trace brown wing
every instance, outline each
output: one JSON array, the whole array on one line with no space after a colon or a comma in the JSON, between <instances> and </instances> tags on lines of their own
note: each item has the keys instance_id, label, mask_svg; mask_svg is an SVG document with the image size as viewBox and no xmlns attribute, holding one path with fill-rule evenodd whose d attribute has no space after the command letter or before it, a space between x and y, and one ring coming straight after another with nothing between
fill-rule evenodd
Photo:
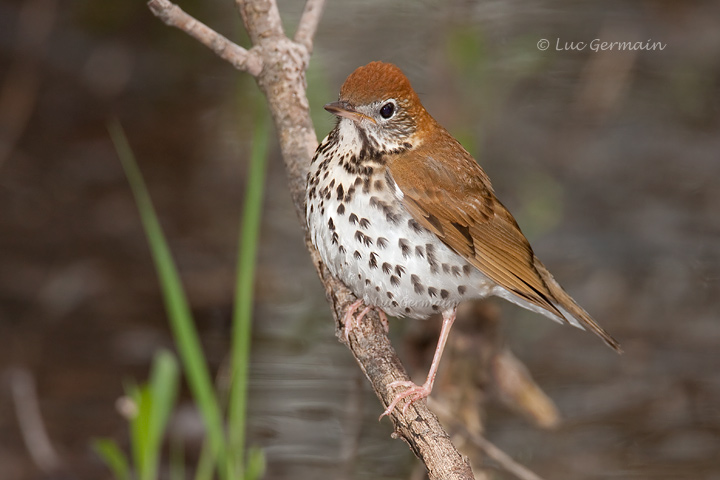
<instances>
[{"instance_id":1,"label":"brown wing","mask_svg":"<svg viewBox=\"0 0 720 480\"><path fill-rule=\"evenodd\" d=\"M488 177L471 156L447 132L441 131L439 141L428 142L405 154L398 156L388 164L391 177L403 194L402 201L417 222L434 233L448 246L499 285L523 299L548 311L561 319L570 322L563 311L580 320L617 350L617 343L596 324L564 291L535 257L530 245L512 216L494 195Z\"/></svg>"}]
</instances>

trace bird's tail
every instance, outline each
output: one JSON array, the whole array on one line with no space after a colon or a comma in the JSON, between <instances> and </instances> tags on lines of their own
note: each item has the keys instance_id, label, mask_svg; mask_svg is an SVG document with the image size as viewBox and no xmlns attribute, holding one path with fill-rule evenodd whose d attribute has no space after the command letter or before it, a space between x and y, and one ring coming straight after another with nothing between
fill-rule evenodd
<instances>
[{"instance_id":1,"label":"bird's tail","mask_svg":"<svg viewBox=\"0 0 720 480\"><path fill-rule=\"evenodd\" d=\"M624 352L618 342L599 325L595 322L589 314L573 300L571 296L565 291L553 277L544 265L539 260L535 259L535 267L547 286L554 300L553 304L566 317L565 320L572 324L581 328L586 328L600 337L609 346L619 353Z\"/></svg>"}]
</instances>

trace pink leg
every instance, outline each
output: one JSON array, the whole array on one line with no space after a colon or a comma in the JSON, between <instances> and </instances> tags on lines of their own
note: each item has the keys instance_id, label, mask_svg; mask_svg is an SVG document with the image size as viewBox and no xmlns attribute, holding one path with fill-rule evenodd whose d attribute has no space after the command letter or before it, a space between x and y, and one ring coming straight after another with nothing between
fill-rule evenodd
<instances>
[{"instance_id":1,"label":"pink leg","mask_svg":"<svg viewBox=\"0 0 720 480\"><path fill-rule=\"evenodd\" d=\"M443 311L443 322L441 331L437 346L427 378L423 385L419 386L410 381L398 381L390 383L388 387L397 387L399 386L408 387L406 390L396 395L388 407L380 417L381 420L383 416L389 415L401 400L408 398L407 402L403 408L403 415L412 403L416 401L427 397L431 393L441 357L451 328L456 317L456 309Z\"/></svg>"}]
</instances>

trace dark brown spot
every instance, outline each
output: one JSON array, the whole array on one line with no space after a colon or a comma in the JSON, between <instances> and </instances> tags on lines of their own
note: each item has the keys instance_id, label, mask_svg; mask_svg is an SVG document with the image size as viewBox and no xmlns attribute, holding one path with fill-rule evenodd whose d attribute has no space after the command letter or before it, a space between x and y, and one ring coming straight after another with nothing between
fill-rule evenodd
<instances>
[{"instance_id":1,"label":"dark brown spot","mask_svg":"<svg viewBox=\"0 0 720 480\"><path fill-rule=\"evenodd\" d=\"M472 256L475 253L474 240L470 232L469 226L461 224L457 222L452 222L452 226L460 233L464 236L467 242L468 246L470 246L472 250Z\"/></svg>"},{"instance_id":2,"label":"dark brown spot","mask_svg":"<svg viewBox=\"0 0 720 480\"><path fill-rule=\"evenodd\" d=\"M355 234L355 239L369 247L373 244L373 240L368 236L359 230L357 230Z\"/></svg>"},{"instance_id":3,"label":"dark brown spot","mask_svg":"<svg viewBox=\"0 0 720 480\"><path fill-rule=\"evenodd\" d=\"M362 254L358 251L356 250L354 253L354 257L357 259L361 259L362 258Z\"/></svg>"},{"instance_id":4,"label":"dark brown spot","mask_svg":"<svg viewBox=\"0 0 720 480\"><path fill-rule=\"evenodd\" d=\"M376 180L374 183L374 188L379 191L382 191L384 188L385 183L381 180Z\"/></svg>"},{"instance_id":5,"label":"dark brown spot","mask_svg":"<svg viewBox=\"0 0 720 480\"><path fill-rule=\"evenodd\" d=\"M397 286L400 284L400 280L397 276L393 275L390 277L390 281L391 285L396 286Z\"/></svg>"},{"instance_id":6,"label":"dark brown spot","mask_svg":"<svg viewBox=\"0 0 720 480\"><path fill-rule=\"evenodd\" d=\"M328 228L332 231L336 230L335 229L334 221L333 221L332 217L331 217L328 222Z\"/></svg>"},{"instance_id":7,"label":"dark brown spot","mask_svg":"<svg viewBox=\"0 0 720 480\"><path fill-rule=\"evenodd\" d=\"M423 258L424 258L425 254L424 249L422 246L416 246L415 249L415 253L418 257Z\"/></svg>"},{"instance_id":8,"label":"dark brown spot","mask_svg":"<svg viewBox=\"0 0 720 480\"><path fill-rule=\"evenodd\" d=\"M399 276L397 277L402 277L402 273L403 275L405 272L405 268L401 265L396 265L395 268L395 273Z\"/></svg>"},{"instance_id":9,"label":"dark brown spot","mask_svg":"<svg viewBox=\"0 0 720 480\"><path fill-rule=\"evenodd\" d=\"M392 292L388 291L387 290L386 294L388 298L392 300L394 296Z\"/></svg>"},{"instance_id":10,"label":"dark brown spot","mask_svg":"<svg viewBox=\"0 0 720 480\"><path fill-rule=\"evenodd\" d=\"M460 286L458 286L457 290L460 295L464 295L467 289L467 287L462 285Z\"/></svg>"},{"instance_id":11,"label":"dark brown spot","mask_svg":"<svg viewBox=\"0 0 720 480\"><path fill-rule=\"evenodd\" d=\"M386 262L382 264L382 271L386 274L390 274L392 270L392 265Z\"/></svg>"},{"instance_id":12,"label":"dark brown spot","mask_svg":"<svg viewBox=\"0 0 720 480\"><path fill-rule=\"evenodd\" d=\"M370 253L369 267L372 269L378 268L377 258L377 254L373 252Z\"/></svg>"},{"instance_id":13,"label":"dark brown spot","mask_svg":"<svg viewBox=\"0 0 720 480\"><path fill-rule=\"evenodd\" d=\"M358 220L358 218L356 214L352 213L349 217L349 222L354 225Z\"/></svg>"},{"instance_id":14,"label":"dark brown spot","mask_svg":"<svg viewBox=\"0 0 720 480\"><path fill-rule=\"evenodd\" d=\"M456 277L460 277L461 275L461 271L459 267L457 266L452 266L452 272Z\"/></svg>"},{"instance_id":15,"label":"dark brown spot","mask_svg":"<svg viewBox=\"0 0 720 480\"><path fill-rule=\"evenodd\" d=\"M370 226L370 223L368 219L364 218L362 218L361 220L360 218L359 224L361 228L366 229Z\"/></svg>"},{"instance_id":16,"label":"dark brown spot","mask_svg":"<svg viewBox=\"0 0 720 480\"><path fill-rule=\"evenodd\" d=\"M421 226L418 222L411 218L411 219L408 220L408 226L417 233L421 233L422 232L422 228Z\"/></svg>"},{"instance_id":17,"label":"dark brown spot","mask_svg":"<svg viewBox=\"0 0 720 480\"><path fill-rule=\"evenodd\" d=\"M345 205L342 203L340 203L337 208L337 212L339 215L343 215L345 211Z\"/></svg>"},{"instance_id":18,"label":"dark brown spot","mask_svg":"<svg viewBox=\"0 0 720 480\"><path fill-rule=\"evenodd\" d=\"M345 250L344 246L340 245L338 249L341 254L342 254L346 253L346 248Z\"/></svg>"},{"instance_id":19,"label":"dark brown spot","mask_svg":"<svg viewBox=\"0 0 720 480\"><path fill-rule=\"evenodd\" d=\"M387 211L386 214L386 220L390 223L397 225L399 224L401 218L400 215L392 211Z\"/></svg>"},{"instance_id":20,"label":"dark brown spot","mask_svg":"<svg viewBox=\"0 0 720 480\"><path fill-rule=\"evenodd\" d=\"M432 310L435 311L439 311L440 309L441 308L437 305L432 305Z\"/></svg>"},{"instance_id":21,"label":"dark brown spot","mask_svg":"<svg viewBox=\"0 0 720 480\"><path fill-rule=\"evenodd\" d=\"M436 297L437 295L437 289L434 287L428 287L428 293L430 297Z\"/></svg>"},{"instance_id":22,"label":"dark brown spot","mask_svg":"<svg viewBox=\"0 0 720 480\"><path fill-rule=\"evenodd\" d=\"M359 176L355 178L354 185L356 186L360 185L363 181L363 178Z\"/></svg>"},{"instance_id":23,"label":"dark brown spot","mask_svg":"<svg viewBox=\"0 0 720 480\"><path fill-rule=\"evenodd\" d=\"M365 285L368 286L372 285L371 284L371 283L370 279L366 279L365 281Z\"/></svg>"},{"instance_id":24,"label":"dark brown spot","mask_svg":"<svg viewBox=\"0 0 720 480\"><path fill-rule=\"evenodd\" d=\"M391 303L391 304L393 307L397 307L399 306L398 302L393 300Z\"/></svg>"},{"instance_id":25,"label":"dark brown spot","mask_svg":"<svg viewBox=\"0 0 720 480\"><path fill-rule=\"evenodd\" d=\"M332 243L337 245L338 243L338 234L337 232L333 232L331 241Z\"/></svg>"},{"instance_id":26,"label":"dark brown spot","mask_svg":"<svg viewBox=\"0 0 720 480\"><path fill-rule=\"evenodd\" d=\"M435 254L435 248L433 244L426 244L426 249L427 259L429 264L431 268L431 273L437 273L439 270Z\"/></svg>"},{"instance_id":27,"label":"dark brown spot","mask_svg":"<svg viewBox=\"0 0 720 480\"><path fill-rule=\"evenodd\" d=\"M344 188L342 184L339 184L337 187L336 191L337 193L337 200L340 201L343 199L344 193Z\"/></svg>"},{"instance_id":28,"label":"dark brown spot","mask_svg":"<svg viewBox=\"0 0 720 480\"><path fill-rule=\"evenodd\" d=\"M441 288L440 295L442 299L447 299L449 295L449 292L446 290Z\"/></svg>"},{"instance_id":29,"label":"dark brown spot","mask_svg":"<svg viewBox=\"0 0 720 480\"><path fill-rule=\"evenodd\" d=\"M442 263L442 269L444 273L449 274L450 272L450 268L449 264L445 263Z\"/></svg>"},{"instance_id":30,"label":"dark brown spot","mask_svg":"<svg viewBox=\"0 0 720 480\"><path fill-rule=\"evenodd\" d=\"M402 254L405 258L409 257L410 253L410 246L409 241L403 238L400 238L398 242L399 246L401 249Z\"/></svg>"},{"instance_id":31,"label":"dark brown spot","mask_svg":"<svg viewBox=\"0 0 720 480\"><path fill-rule=\"evenodd\" d=\"M435 228L440 235L444 235L444 231L443 227L441 223L437 217L429 213L426 217L427 221Z\"/></svg>"},{"instance_id":32,"label":"dark brown spot","mask_svg":"<svg viewBox=\"0 0 720 480\"><path fill-rule=\"evenodd\" d=\"M411 313L411 309L409 307L405 307L404 311L405 311L406 314L410 314Z\"/></svg>"},{"instance_id":33,"label":"dark brown spot","mask_svg":"<svg viewBox=\"0 0 720 480\"><path fill-rule=\"evenodd\" d=\"M469 276L472 270L472 268L469 264L465 264L462 268L463 272L466 276Z\"/></svg>"},{"instance_id":34,"label":"dark brown spot","mask_svg":"<svg viewBox=\"0 0 720 480\"><path fill-rule=\"evenodd\" d=\"M385 248L388 244L388 240L384 237L378 237L376 243L379 248Z\"/></svg>"},{"instance_id":35,"label":"dark brown spot","mask_svg":"<svg viewBox=\"0 0 720 480\"><path fill-rule=\"evenodd\" d=\"M424 291L424 287L420 281L419 277L417 275L413 274L412 274L410 278L411 278L411 282L413 285L415 293L420 294Z\"/></svg>"}]
</instances>

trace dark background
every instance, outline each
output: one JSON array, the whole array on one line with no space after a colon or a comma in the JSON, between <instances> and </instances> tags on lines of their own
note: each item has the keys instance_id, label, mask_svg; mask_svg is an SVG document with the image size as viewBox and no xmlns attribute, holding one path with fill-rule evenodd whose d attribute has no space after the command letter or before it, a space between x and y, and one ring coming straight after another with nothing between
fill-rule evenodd
<instances>
[{"instance_id":1,"label":"dark background","mask_svg":"<svg viewBox=\"0 0 720 480\"><path fill-rule=\"evenodd\" d=\"M407 73L429 111L471 151L493 180L496 193L512 211L540 257L579 302L622 343L627 353L619 358L592 336L500 302L505 340L560 409L565 421L556 431L539 430L502 407L490 407L486 436L546 479L635 478L720 479L720 187L720 3L708 1L373 1L327 2L308 76L310 102L319 138L333 126L322 105L335 99L342 81L355 67L377 59L395 62ZM130 192L105 127L116 116L127 131L180 268L211 363L218 368L227 352L236 242L257 92L252 78L235 70L181 32L163 26L140 1L0 1L0 480L44 478L23 445L10 390L19 368L33 375L46 427L67 471L78 478L109 478L109 473L88 447L92 438L110 436L127 446L126 424L114 408L125 381L146 378L153 352L172 344L148 248ZM250 431L253 443L266 449L269 479L340 478L407 479L416 463L403 443L390 438L390 423L375 421L381 409L345 348L336 341L322 290L306 254L276 143L272 144L259 258L250 389ZM229 38L248 45L233 3L194 1L179 5ZM662 42L663 51L556 50L556 44L597 40ZM192 459L200 434L200 422L186 401L172 421L173 433L184 436ZM286 0L279 5L288 32L293 33L303 2ZM408 320L392 321L393 338L403 357L402 332L414 328ZM536 48L542 38L551 42L546 52Z\"/></svg>"}]
</instances>

